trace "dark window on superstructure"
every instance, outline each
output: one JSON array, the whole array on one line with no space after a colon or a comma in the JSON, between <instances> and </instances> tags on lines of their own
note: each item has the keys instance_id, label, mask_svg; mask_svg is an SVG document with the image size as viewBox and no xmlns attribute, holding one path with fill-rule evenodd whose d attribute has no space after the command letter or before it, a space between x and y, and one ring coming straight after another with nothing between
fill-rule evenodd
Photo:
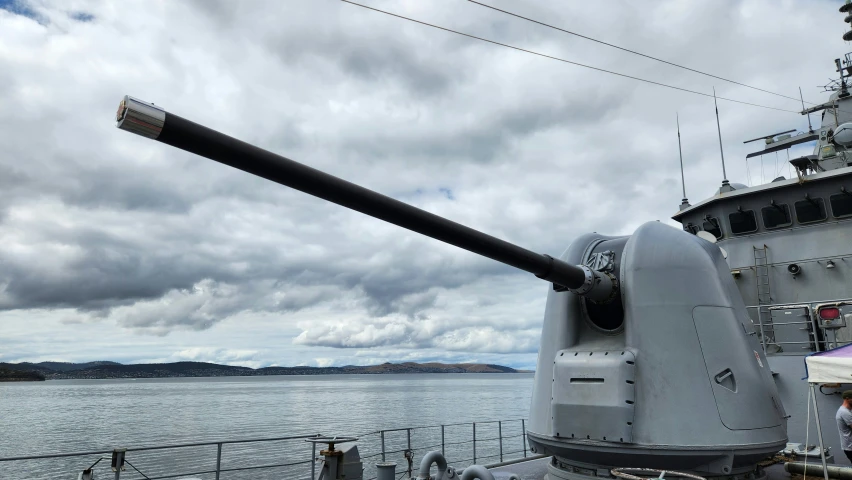
<instances>
[{"instance_id":1,"label":"dark window on superstructure","mask_svg":"<svg viewBox=\"0 0 852 480\"><path fill-rule=\"evenodd\" d=\"M753 210L739 210L730 214L729 215L729 222L732 234L737 235L751 233L757 230L757 221Z\"/></svg>"},{"instance_id":2,"label":"dark window on superstructure","mask_svg":"<svg viewBox=\"0 0 852 480\"><path fill-rule=\"evenodd\" d=\"M722 237L722 231L719 222L716 218L708 216L704 221L702 225L703 230L714 235L717 239Z\"/></svg>"},{"instance_id":3,"label":"dark window on superstructure","mask_svg":"<svg viewBox=\"0 0 852 480\"><path fill-rule=\"evenodd\" d=\"M799 201L794 204L797 220L800 223L810 223L826 220L826 214L824 202L821 198L809 198L805 200Z\"/></svg>"},{"instance_id":4,"label":"dark window on superstructure","mask_svg":"<svg viewBox=\"0 0 852 480\"><path fill-rule=\"evenodd\" d=\"M852 194L843 193L830 196L830 203L833 216L837 218L846 217L852 215Z\"/></svg>"},{"instance_id":5,"label":"dark window on superstructure","mask_svg":"<svg viewBox=\"0 0 852 480\"><path fill-rule=\"evenodd\" d=\"M761 208L762 217L765 228L770 229L785 227L791 225L792 221L788 205L784 204L776 204Z\"/></svg>"},{"instance_id":6,"label":"dark window on superstructure","mask_svg":"<svg viewBox=\"0 0 852 480\"><path fill-rule=\"evenodd\" d=\"M694 235L699 231L699 227L691 223L687 223L684 227L685 231Z\"/></svg>"}]
</instances>

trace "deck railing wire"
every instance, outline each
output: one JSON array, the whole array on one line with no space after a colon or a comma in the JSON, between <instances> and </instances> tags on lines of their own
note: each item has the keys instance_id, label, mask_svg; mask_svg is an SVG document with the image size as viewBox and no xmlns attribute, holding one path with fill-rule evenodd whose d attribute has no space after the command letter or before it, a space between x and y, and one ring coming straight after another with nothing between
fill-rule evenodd
<instances>
[{"instance_id":1,"label":"deck railing wire","mask_svg":"<svg viewBox=\"0 0 852 480\"><path fill-rule=\"evenodd\" d=\"M125 448L125 470L113 472L111 467L112 449L0 458L0 470L17 472L29 479L77 478L79 473L91 466L97 477L130 480L158 480L191 477L207 480L229 480L286 478L316 480L321 464L315 444L305 440L321 436L317 433L291 436L217 441ZM450 465L462 468L471 464L493 464L528 457L525 419L461 423L376 430L359 435L356 443L363 463L363 479L375 480L377 462L396 462L398 476L416 476L420 460L425 453L435 450L442 452Z\"/></svg>"}]
</instances>

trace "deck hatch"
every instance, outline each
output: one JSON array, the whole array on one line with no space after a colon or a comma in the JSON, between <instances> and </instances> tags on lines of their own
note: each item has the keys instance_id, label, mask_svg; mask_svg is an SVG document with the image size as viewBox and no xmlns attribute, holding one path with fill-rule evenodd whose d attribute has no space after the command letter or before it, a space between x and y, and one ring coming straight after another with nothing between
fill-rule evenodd
<instances>
[{"instance_id":1,"label":"deck hatch","mask_svg":"<svg viewBox=\"0 0 852 480\"><path fill-rule=\"evenodd\" d=\"M742 323L736 316L734 309L725 307L699 306L693 309L693 317L712 390L719 415L723 424L731 430L746 430L773 427L781 424L782 420L775 409L768 408L772 400L763 386L769 377L765 358L757 351L760 347L754 338L743 331ZM723 344L727 348L720 348Z\"/></svg>"}]
</instances>

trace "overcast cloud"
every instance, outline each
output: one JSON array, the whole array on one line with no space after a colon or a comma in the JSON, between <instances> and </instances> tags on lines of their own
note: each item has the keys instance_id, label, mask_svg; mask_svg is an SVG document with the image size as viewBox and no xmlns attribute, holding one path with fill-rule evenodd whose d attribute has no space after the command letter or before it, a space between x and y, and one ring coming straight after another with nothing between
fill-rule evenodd
<instances>
[{"instance_id":1,"label":"overcast cloud","mask_svg":"<svg viewBox=\"0 0 852 480\"><path fill-rule=\"evenodd\" d=\"M112 118L124 93L155 103L181 116L530 249L556 256L585 231L627 235L644 221L669 221L681 199L674 118L680 113L688 197L694 202L711 195L722 181L712 99L619 78L454 35L333 0L238 1L0 1L0 361L213 361L245 366L367 364L388 361L475 361L533 368L548 285L527 274L232 169L116 129ZM809 101L824 100L817 87L834 74L833 59L845 53L839 0L591 2L491 0L492 5L715 74L796 97L800 85ZM690 73L573 37L463 1L364 1L370 5L513 45L633 75L745 101L794 110L797 102ZM730 181L752 184L788 172L783 160L743 161L754 146L741 141L785 129L808 127L801 115L720 102L721 126Z\"/></svg>"}]
</instances>

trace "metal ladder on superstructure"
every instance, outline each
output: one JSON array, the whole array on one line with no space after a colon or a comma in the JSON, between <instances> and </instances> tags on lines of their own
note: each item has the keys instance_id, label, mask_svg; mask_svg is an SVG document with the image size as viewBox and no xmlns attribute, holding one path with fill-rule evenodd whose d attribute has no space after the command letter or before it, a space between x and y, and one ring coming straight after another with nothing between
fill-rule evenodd
<instances>
[{"instance_id":1,"label":"metal ladder on superstructure","mask_svg":"<svg viewBox=\"0 0 852 480\"><path fill-rule=\"evenodd\" d=\"M756 284L758 319L761 344L765 352L767 343L774 343L774 331L772 327L772 321L769 306L772 302L770 284L768 258L768 248L765 244L761 247L753 246L754 266Z\"/></svg>"}]
</instances>

